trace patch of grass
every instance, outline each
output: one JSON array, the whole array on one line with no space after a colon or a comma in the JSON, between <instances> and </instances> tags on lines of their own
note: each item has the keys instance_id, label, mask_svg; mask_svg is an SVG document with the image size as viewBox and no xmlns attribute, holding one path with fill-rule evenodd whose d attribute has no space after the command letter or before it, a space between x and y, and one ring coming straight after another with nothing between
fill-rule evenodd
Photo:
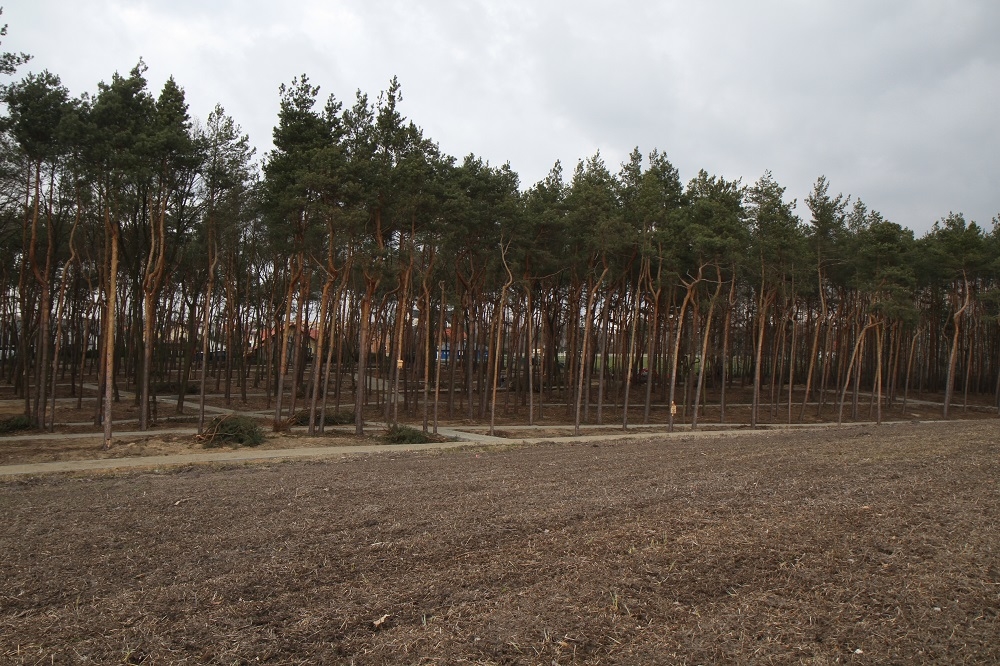
<instances>
[{"instance_id":1,"label":"patch of grass","mask_svg":"<svg viewBox=\"0 0 1000 666\"><path fill-rule=\"evenodd\" d=\"M10 433L29 429L33 427L33 423L29 417L22 414L0 419L0 434Z\"/></svg>"},{"instance_id":2,"label":"patch of grass","mask_svg":"<svg viewBox=\"0 0 1000 666\"><path fill-rule=\"evenodd\" d=\"M241 415L227 415L214 419L203 436L205 448L212 448L228 444L234 444L244 446L257 446L264 442L265 436L263 430L257 421L250 417Z\"/></svg>"},{"instance_id":3,"label":"patch of grass","mask_svg":"<svg viewBox=\"0 0 1000 666\"><path fill-rule=\"evenodd\" d=\"M422 431L412 427L398 424L388 429L382 438L386 443L393 444L422 444L432 441L430 437Z\"/></svg>"}]
</instances>

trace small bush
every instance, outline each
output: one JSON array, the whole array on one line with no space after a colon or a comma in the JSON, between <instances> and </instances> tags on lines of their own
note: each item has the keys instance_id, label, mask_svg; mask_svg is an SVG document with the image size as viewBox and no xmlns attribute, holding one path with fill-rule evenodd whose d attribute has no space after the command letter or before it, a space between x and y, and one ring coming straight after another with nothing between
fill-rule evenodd
<instances>
[{"instance_id":1,"label":"small bush","mask_svg":"<svg viewBox=\"0 0 1000 666\"><path fill-rule=\"evenodd\" d=\"M29 429L33 427L33 423L29 417L24 415L17 415L6 418L0 420L0 433L9 433Z\"/></svg>"},{"instance_id":2,"label":"small bush","mask_svg":"<svg viewBox=\"0 0 1000 666\"><path fill-rule=\"evenodd\" d=\"M326 413L324 421L325 425L351 425L355 423L355 415L353 411L339 411L335 412Z\"/></svg>"},{"instance_id":3,"label":"small bush","mask_svg":"<svg viewBox=\"0 0 1000 666\"><path fill-rule=\"evenodd\" d=\"M328 426L347 425L353 424L355 419L353 412L337 411L339 412L329 412L325 414L324 425ZM292 425L305 426L309 424L309 410L300 410L292 417ZM317 412L317 423L319 419L319 412Z\"/></svg>"},{"instance_id":4,"label":"small bush","mask_svg":"<svg viewBox=\"0 0 1000 666\"><path fill-rule=\"evenodd\" d=\"M420 430L404 425L394 425L388 429L383 437L384 441L391 444L421 444L430 442L431 440L428 435Z\"/></svg>"},{"instance_id":5,"label":"small bush","mask_svg":"<svg viewBox=\"0 0 1000 666\"><path fill-rule=\"evenodd\" d=\"M233 444L247 446L259 446L265 439L263 430L256 420L248 416L236 415L229 415L215 418L209 426L205 434L205 447L217 447L226 444Z\"/></svg>"},{"instance_id":6,"label":"small bush","mask_svg":"<svg viewBox=\"0 0 1000 666\"><path fill-rule=\"evenodd\" d=\"M177 382L163 382L155 385L155 390L158 395L175 395L179 394L182 384ZM200 384L189 382L186 386L185 393L187 396L200 395Z\"/></svg>"}]
</instances>

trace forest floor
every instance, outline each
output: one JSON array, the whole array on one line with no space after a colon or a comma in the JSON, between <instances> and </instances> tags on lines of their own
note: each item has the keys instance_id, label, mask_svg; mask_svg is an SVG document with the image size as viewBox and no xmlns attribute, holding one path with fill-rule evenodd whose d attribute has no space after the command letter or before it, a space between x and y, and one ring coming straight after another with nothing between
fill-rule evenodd
<instances>
[{"instance_id":1,"label":"forest floor","mask_svg":"<svg viewBox=\"0 0 1000 666\"><path fill-rule=\"evenodd\" d=\"M630 431L622 433L619 412L605 408L606 426L591 425L575 440L566 405L546 405L537 426L526 427L526 410L498 412L496 432L474 419L441 419L447 448L413 451L381 442L377 424L361 439L341 430L316 438L297 430L271 433L253 456L318 451L338 454L295 461L214 461L193 434L196 398L179 421L164 418L174 407L161 404L161 425L147 433L126 432L135 409L125 398L116 408L118 434L111 451L101 452L100 430L91 424L94 406L59 397L55 435L33 431L0 437L0 465L64 460L80 469L59 474L0 475L0 663L273 664L898 663L997 662L1000 648L1000 422L985 405L955 408L952 422L928 422L941 412L932 395L882 415L890 423L835 426L835 409L809 415L801 428L781 424L788 408L762 410L765 428L747 430L749 408L734 401L726 415L737 427L719 432L717 406L706 410L697 434L684 424L668 435L662 406L642 425L642 408L630 413ZM94 471L81 468L103 455L143 464L137 469ZM0 411L21 412L24 404L0 394ZM265 400L240 407L266 421ZM228 410L216 396L209 415Z\"/></svg>"}]
</instances>

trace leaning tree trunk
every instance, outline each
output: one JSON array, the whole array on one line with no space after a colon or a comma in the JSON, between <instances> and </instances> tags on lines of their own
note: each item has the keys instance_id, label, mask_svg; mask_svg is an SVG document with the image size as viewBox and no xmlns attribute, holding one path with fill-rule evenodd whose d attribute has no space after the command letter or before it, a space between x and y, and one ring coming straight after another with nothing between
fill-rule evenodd
<instances>
[{"instance_id":1,"label":"leaning tree trunk","mask_svg":"<svg viewBox=\"0 0 1000 666\"><path fill-rule=\"evenodd\" d=\"M687 307L693 296L694 292L701 280L704 266L699 266L698 275L691 283L685 285L685 295L677 319L675 337L673 345L671 372L668 403L668 432L673 432L676 410L675 402L676 390L676 381L678 370L680 346Z\"/></svg>"},{"instance_id":2,"label":"leaning tree trunk","mask_svg":"<svg viewBox=\"0 0 1000 666\"><path fill-rule=\"evenodd\" d=\"M945 387L945 392L943 410L943 418L947 419L949 416L949 408L953 393L954 378L956 369L960 336L960 327L962 316L968 307L970 297L968 279L963 270L963 287L964 293L962 306L957 309L953 316L954 330L950 354Z\"/></svg>"},{"instance_id":3,"label":"leaning tree trunk","mask_svg":"<svg viewBox=\"0 0 1000 666\"><path fill-rule=\"evenodd\" d=\"M869 315L869 323L861 329L854 347L849 361L847 365L846 376L843 382L843 387L841 390L838 412L838 425L842 425L843 409L847 391L851 381L851 374L860 350L862 348L865 336L868 330L877 324L875 320Z\"/></svg>"},{"instance_id":4,"label":"leaning tree trunk","mask_svg":"<svg viewBox=\"0 0 1000 666\"><path fill-rule=\"evenodd\" d=\"M718 280L716 288L710 302L705 324L701 350L701 358L693 402L693 409L691 425L692 430L697 429L698 423L698 412L707 364L708 347L710 338L713 315L722 286L723 282L721 276L721 272L716 265L716 271Z\"/></svg>"},{"instance_id":5,"label":"leaning tree trunk","mask_svg":"<svg viewBox=\"0 0 1000 666\"><path fill-rule=\"evenodd\" d=\"M56 379L61 348L62 330L62 316L70 268L77 262L77 255L74 240L79 221L79 212L74 220L69 239L70 256L63 265L63 272L56 310L56 322L55 345L52 363L52 387L51 406L52 420L48 431L54 432L55 422L56 398Z\"/></svg>"},{"instance_id":6,"label":"leaning tree trunk","mask_svg":"<svg viewBox=\"0 0 1000 666\"><path fill-rule=\"evenodd\" d=\"M150 406L150 389L156 331L156 304L166 272L166 247L165 222L167 201L164 195L161 205L158 201L157 210L151 216L154 226L150 239L150 247L143 278L143 312L144 316L143 339L143 354L140 393L139 430L144 431L149 428Z\"/></svg>"},{"instance_id":7,"label":"leaning tree trunk","mask_svg":"<svg viewBox=\"0 0 1000 666\"><path fill-rule=\"evenodd\" d=\"M602 309L602 314L600 326L600 337L598 355L600 359L600 368L598 378L598 391L596 421L597 425L603 425L603 408L606 391L608 356L607 347L611 308L611 298L609 294L605 299L604 305Z\"/></svg>"},{"instance_id":8,"label":"leaning tree trunk","mask_svg":"<svg viewBox=\"0 0 1000 666\"><path fill-rule=\"evenodd\" d=\"M327 331L327 321L329 314L331 297L330 292L335 279L336 273L330 261L322 292L317 334L317 347L313 359L312 389L310 399L308 427L308 434L313 435L316 431L316 424L317 408L321 391L321 380L323 376L323 368L324 352L326 344L332 349L332 339L328 345L326 341ZM320 425L321 431L324 424L322 419Z\"/></svg>"},{"instance_id":9,"label":"leaning tree trunk","mask_svg":"<svg viewBox=\"0 0 1000 666\"><path fill-rule=\"evenodd\" d=\"M765 290L762 283L761 294L759 300L758 327L754 359L754 379L750 426L756 429L758 418L760 399L761 369L763 358L763 344L766 325L767 312L770 304L771 295L765 295Z\"/></svg>"},{"instance_id":10,"label":"leaning tree trunk","mask_svg":"<svg viewBox=\"0 0 1000 666\"><path fill-rule=\"evenodd\" d=\"M824 284L822 269L818 267L818 287L820 302L820 312L815 328L804 390L803 399L799 416L799 421L803 423L806 408L810 394L816 362L819 351L819 345L821 333L826 324L827 314L827 304L825 295Z\"/></svg>"}]
</instances>

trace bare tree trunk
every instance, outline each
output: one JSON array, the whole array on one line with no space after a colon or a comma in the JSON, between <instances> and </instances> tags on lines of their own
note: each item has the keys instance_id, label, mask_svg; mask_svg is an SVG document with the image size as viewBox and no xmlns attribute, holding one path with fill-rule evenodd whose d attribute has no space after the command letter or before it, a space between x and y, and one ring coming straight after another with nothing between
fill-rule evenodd
<instances>
[{"instance_id":1,"label":"bare tree trunk","mask_svg":"<svg viewBox=\"0 0 1000 666\"><path fill-rule=\"evenodd\" d=\"M638 324L638 319L640 307L641 289L641 285L644 275L648 270L648 265L647 260L644 260L644 265L637 280L633 304L633 308L627 366L623 404L622 430L627 431L628 427L628 413L631 382L634 371L634 362Z\"/></svg>"},{"instance_id":2,"label":"bare tree trunk","mask_svg":"<svg viewBox=\"0 0 1000 666\"><path fill-rule=\"evenodd\" d=\"M458 366L457 351L457 337L459 329L459 306L455 305L452 310L451 338L449 342L449 384L448 407L448 419L454 419L454 408L455 386L457 375Z\"/></svg>"},{"instance_id":3,"label":"bare tree trunk","mask_svg":"<svg viewBox=\"0 0 1000 666\"><path fill-rule=\"evenodd\" d=\"M299 278L301 265L298 261L289 278L288 289L284 305L284 316L281 336L279 340L276 330L271 337L278 340L280 357L277 380L276 405L274 415L274 429L279 430L282 419L282 404L284 388L284 384L288 369L288 341L291 329L292 306L294 290ZM207 356L204 360L203 373L207 368Z\"/></svg>"},{"instance_id":4,"label":"bare tree trunk","mask_svg":"<svg viewBox=\"0 0 1000 666\"><path fill-rule=\"evenodd\" d=\"M531 283L526 273L525 279L527 335L526 338L527 353L528 397L528 425L534 425L534 357L534 315Z\"/></svg>"},{"instance_id":5,"label":"bare tree trunk","mask_svg":"<svg viewBox=\"0 0 1000 666\"><path fill-rule=\"evenodd\" d=\"M315 434L317 409L321 388L321 380L323 376L323 366L324 352L326 348L333 349L332 341L327 345L326 339L327 335L327 320L330 309L330 292L336 275L328 270L322 291L317 336L317 348L313 357L312 386L309 411L308 431L310 435ZM322 420L320 424L321 430L323 425Z\"/></svg>"},{"instance_id":6,"label":"bare tree trunk","mask_svg":"<svg viewBox=\"0 0 1000 666\"><path fill-rule=\"evenodd\" d=\"M675 337L673 345L671 373L669 388L668 409L668 432L673 432L676 411L675 402L680 346L687 306L691 300L696 289L702 278L704 266L699 266L697 277L690 283L685 285L685 295L677 319Z\"/></svg>"},{"instance_id":7,"label":"bare tree trunk","mask_svg":"<svg viewBox=\"0 0 1000 666\"><path fill-rule=\"evenodd\" d=\"M434 409L433 426L433 433L438 434L438 423L439 401L442 361L442 350L444 327L444 322L446 314L445 301L445 285L444 281L440 281L441 296L437 338L435 373Z\"/></svg>"},{"instance_id":8,"label":"bare tree trunk","mask_svg":"<svg viewBox=\"0 0 1000 666\"><path fill-rule=\"evenodd\" d=\"M877 357L875 384L876 384L876 423L881 425L882 417L882 358L883 354L882 349L882 325L880 324L875 327L876 341L876 359Z\"/></svg>"},{"instance_id":9,"label":"bare tree trunk","mask_svg":"<svg viewBox=\"0 0 1000 666\"><path fill-rule=\"evenodd\" d=\"M40 269L36 256L40 207L41 173L40 175L40 160L35 163L35 188L31 227L31 238L28 250L30 263L39 289L39 322L37 332L37 341L35 353L35 399L32 420L41 428L45 428L46 418L48 374L47 370L49 347L49 335L51 311L51 298L50 279L54 250L54 241L55 231L52 226L51 204L52 198L51 185L47 210L47 247L45 263ZM22 322L27 322L27 312L22 311ZM25 358L26 367L29 361Z\"/></svg>"},{"instance_id":10,"label":"bare tree trunk","mask_svg":"<svg viewBox=\"0 0 1000 666\"><path fill-rule=\"evenodd\" d=\"M818 268L818 291L821 305L819 317L817 319L809 361L803 399L799 417L800 422L804 422L804 416L812 385L812 381L816 362L819 351L819 344L822 331L826 324L827 314L827 305L823 280L822 268Z\"/></svg>"},{"instance_id":11,"label":"bare tree trunk","mask_svg":"<svg viewBox=\"0 0 1000 666\"><path fill-rule=\"evenodd\" d=\"M75 243L75 235L78 227L80 216L78 204L77 211L69 236L70 256L63 265L62 277L56 310L56 322L55 345L52 366L52 400L51 404L52 420L48 431L53 432L55 424L56 396L56 378L61 347L62 331L62 314L65 301L65 296L68 283L70 269L77 261L77 255ZM85 341L80 343L85 347ZM81 354L85 353L81 349Z\"/></svg>"},{"instance_id":12,"label":"bare tree trunk","mask_svg":"<svg viewBox=\"0 0 1000 666\"><path fill-rule=\"evenodd\" d=\"M969 388L973 363L973 351L976 337L972 332L974 329L970 326L966 328L967 353L963 392L963 413L966 413L968 408L968 402ZM975 317L975 311L973 311L973 317Z\"/></svg>"},{"instance_id":13,"label":"bare tree trunk","mask_svg":"<svg viewBox=\"0 0 1000 666\"><path fill-rule=\"evenodd\" d=\"M490 414L490 426L489 433L492 437L495 433L495 419L496 397L500 363L502 335L503 331L503 312L506 306L507 295L514 279L506 260L506 251L509 246L504 246L501 241L501 259L508 277L502 288L498 311L496 318L497 322L496 341L493 358L492 387Z\"/></svg>"},{"instance_id":14,"label":"bare tree trunk","mask_svg":"<svg viewBox=\"0 0 1000 666\"><path fill-rule=\"evenodd\" d=\"M736 275L734 268L731 276L730 287L723 327L723 342L721 364L720 409L720 423L726 423L726 392L729 379L729 357L730 335L732 312L735 305Z\"/></svg>"},{"instance_id":15,"label":"bare tree trunk","mask_svg":"<svg viewBox=\"0 0 1000 666\"><path fill-rule=\"evenodd\" d=\"M371 304L377 285L377 280L366 275L366 291L361 302L361 307L358 338L359 342L357 376L358 389L355 396L355 434L359 436L364 435L364 401L367 385L367 363L369 347L369 322L371 315Z\"/></svg>"},{"instance_id":16,"label":"bare tree trunk","mask_svg":"<svg viewBox=\"0 0 1000 666\"><path fill-rule=\"evenodd\" d=\"M589 359L588 346L591 327L591 315L596 294L608 271L606 266L601 275L589 291L586 308L582 346L579 361L579 373L574 428L574 435L580 435L580 420L584 387L585 367Z\"/></svg>"},{"instance_id":17,"label":"bare tree trunk","mask_svg":"<svg viewBox=\"0 0 1000 666\"><path fill-rule=\"evenodd\" d=\"M792 413L793 391L795 363L795 348L797 328L797 308L793 308L792 312L791 325L792 329L789 347L788 389L787 420L788 424L792 424Z\"/></svg>"},{"instance_id":18,"label":"bare tree trunk","mask_svg":"<svg viewBox=\"0 0 1000 666\"><path fill-rule=\"evenodd\" d=\"M607 352L608 332L610 319L611 305L611 299L609 295L605 300L601 319L599 348L598 353L600 360L600 367L598 379L598 396L596 421L598 425L603 425L603 408L605 397L605 387L607 379L608 354Z\"/></svg>"},{"instance_id":19,"label":"bare tree trunk","mask_svg":"<svg viewBox=\"0 0 1000 666\"><path fill-rule=\"evenodd\" d=\"M201 331L202 341L201 373L199 387L199 409L197 430L200 435L204 432L207 380L210 349L209 344L211 320L211 307L214 284L214 276L218 261L217 253L214 249L214 244L210 239L209 244L210 259L206 289Z\"/></svg>"},{"instance_id":20,"label":"bare tree trunk","mask_svg":"<svg viewBox=\"0 0 1000 666\"><path fill-rule=\"evenodd\" d=\"M396 313L394 341L393 345L395 352L390 368L390 377L392 382L390 398L391 402L391 423L394 427L398 423L399 383L404 363L403 344L403 331L406 314L410 307L409 302L409 291L410 279L413 267L413 255L411 247L410 260L404 273Z\"/></svg>"},{"instance_id":21,"label":"bare tree trunk","mask_svg":"<svg viewBox=\"0 0 1000 666\"><path fill-rule=\"evenodd\" d=\"M711 331L711 327L714 311L723 283L720 271L716 265L717 285L710 302L705 324L701 350L701 359L699 365L699 369L693 403L693 409L691 425L692 430L697 429L698 423L698 413L700 400L703 386L707 363L708 349Z\"/></svg>"},{"instance_id":22,"label":"bare tree trunk","mask_svg":"<svg viewBox=\"0 0 1000 666\"><path fill-rule=\"evenodd\" d=\"M953 316L954 331L950 354L949 355L948 372L946 380L943 410L943 418L947 419L949 416L949 409L954 387L954 378L957 361L962 316L968 307L970 298L968 279L963 270L963 289L964 293L961 307L957 308Z\"/></svg>"},{"instance_id":23,"label":"bare tree trunk","mask_svg":"<svg viewBox=\"0 0 1000 666\"><path fill-rule=\"evenodd\" d=\"M431 351L431 332L432 328L431 315L431 303L430 288L425 277L423 284L423 300L424 308L421 314L424 327L423 339L424 349L422 399L423 423L423 432L427 433L429 429L429 394Z\"/></svg>"},{"instance_id":24,"label":"bare tree trunk","mask_svg":"<svg viewBox=\"0 0 1000 666\"><path fill-rule=\"evenodd\" d=\"M911 342L907 365L904 387L904 393L902 402L901 411L904 415L906 410L911 376L917 344L919 336L919 327L914 333Z\"/></svg>"},{"instance_id":25,"label":"bare tree trunk","mask_svg":"<svg viewBox=\"0 0 1000 666\"><path fill-rule=\"evenodd\" d=\"M337 380L335 384L336 400L336 408L339 413L340 400L342 349L343 340L345 336L344 323L344 318L337 322L337 316L342 310L347 280L350 274L350 266L348 265L343 268L344 273L335 298L335 305L329 309L330 327L331 334L337 336ZM322 390L322 399L319 422L319 432L325 432L326 414L329 399L330 379L333 363L334 346L332 339L327 348L325 364L323 369ZM338 336L338 323L341 328Z\"/></svg>"},{"instance_id":26,"label":"bare tree trunk","mask_svg":"<svg viewBox=\"0 0 1000 666\"><path fill-rule=\"evenodd\" d=\"M108 277L107 308L105 332L104 371L105 377L103 426L104 424L104 439L103 450L109 450L113 444L112 421L112 410L114 375L115 345L115 318L119 245L118 228L113 228L110 218L110 211L106 210L105 214L106 229L111 235L111 252Z\"/></svg>"},{"instance_id":27,"label":"bare tree trunk","mask_svg":"<svg viewBox=\"0 0 1000 666\"><path fill-rule=\"evenodd\" d=\"M761 294L759 299L758 328L756 339L756 346L754 368L754 380L750 427L756 428L758 421L758 414L760 402L761 367L763 360L763 342L766 325L767 312L770 302L770 295L765 296L763 282L761 288Z\"/></svg>"},{"instance_id":28,"label":"bare tree trunk","mask_svg":"<svg viewBox=\"0 0 1000 666\"><path fill-rule=\"evenodd\" d=\"M647 350L646 354L647 358L645 366L647 371L644 403L643 424L649 424L652 394L652 387L655 375L654 357L659 330L659 305L661 289L656 289L652 295L652 312L647 327L648 331Z\"/></svg>"},{"instance_id":29,"label":"bare tree trunk","mask_svg":"<svg viewBox=\"0 0 1000 666\"><path fill-rule=\"evenodd\" d=\"M156 210L149 211L151 220L154 226L150 235L150 246L144 271L142 288L143 296L143 326L142 339L143 353L140 392L139 425L140 432L149 428L150 406L150 390L153 354L156 341L156 304L166 271L166 245L165 224L167 200L162 192L155 202Z\"/></svg>"},{"instance_id":30,"label":"bare tree trunk","mask_svg":"<svg viewBox=\"0 0 1000 666\"><path fill-rule=\"evenodd\" d=\"M875 326L875 322L870 318L869 322L860 332L847 365L846 376L844 380L839 402L838 420L837 421L838 425L842 424L843 409L847 391L851 381L851 376L857 358L864 341L865 335L869 329Z\"/></svg>"}]
</instances>

